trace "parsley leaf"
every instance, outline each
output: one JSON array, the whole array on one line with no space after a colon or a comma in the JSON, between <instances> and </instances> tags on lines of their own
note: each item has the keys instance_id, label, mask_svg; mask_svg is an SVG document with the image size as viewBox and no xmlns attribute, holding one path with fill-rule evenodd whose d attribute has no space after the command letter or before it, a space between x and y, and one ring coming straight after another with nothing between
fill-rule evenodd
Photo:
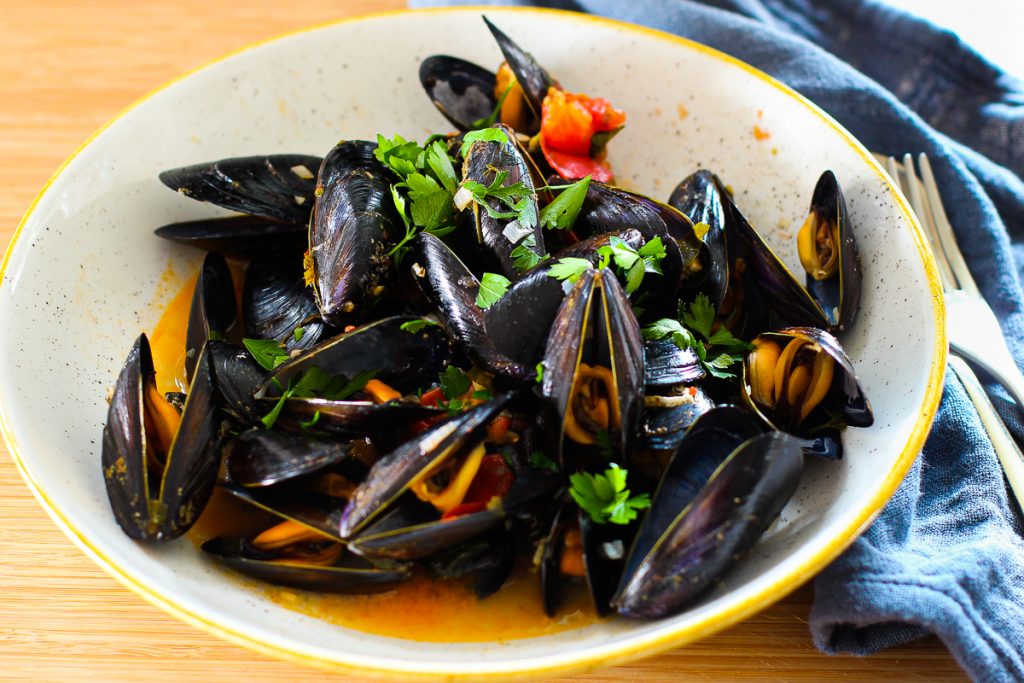
<instances>
[{"instance_id":1,"label":"parsley leaf","mask_svg":"<svg viewBox=\"0 0 1024 683\"><path fill-rule=\"evenodd\" d=\"M311 419L307 421L299 421L298 423L300 427L304 430L308 430L313 428L319 421L321 416L321 412L317 409Z\"/></svg>"},{"instance_id":2,"label":"parsley leaf","mask_svg":"<svg viewBox=\"0 0 1024 683\"><path fill-rule=\"evenodd\" d=\"M488 309L505 295L511 283L510 280L499 274L485 272L481 278L479 290L475 302L477 306L483 309Z\"/></svg>"},{"instance_id":3,"label":"parsley leaf","mask_svg":"<svg viewBox=\"0 0 1024 683\"><path fill-rule=\"evenodd\" d=\"M272 340L268 340L250 339L246 338L243 343L254 359L260 365L267 370L272 370L287 361L290 357L288 353L279 342Z\"/></svg>"},{"instance_id":4,"label":"parsley leaf","mask_svg":"<svg viewBox=\"0 0 1024 683\"><path fill-rule=\"evenodd\" d=\"M660 238L656 236L638 250L633 249L630 245L618 236L611 236L608 244L599 248L598 252L602 257L601 268L605 267L613 261L625 278L625 291L629 294L636 292L640 287L645 273L650 272L662 274L660 262L665 256L666 252Z\"/></svg>"},{"instance_id":5,"label":"parsley leaf","mask_svg":"<svg viewBox=\"0 0 1024 683\"><path fill-rule=\"evenodd\" d=\"M293 337L296 342L301 341L305 333L305 327L301 326L297 326L293 331Z\"/></svg>"},{"instance_id":6,"label":"parsley leaf","mask_svg":"<svg viewBox=\"0 0 1024 683\"><path fill-rule=\"evenodd\" d=\"M451 401L462 397L469 391L472 385L471 381L466 373L456 366L450 364L443 373L439 375L439 381L442 392L445 398Z\"/></svg>"},{"instance_id":7,"label":"parsley leaf","mask_svg":"<svg viewBox=\"0 0 1024 683\"><path fill-rule=\"evenodd\" d=\"M522 239L511 252L510 255L513 261L513 266L517 272L521 273L531 269L541 262L549 257L546 255L540 256L533 250L537 247L536 240L536 236L531 233Z\"/></svg>"},{"instance_id":8,"label":"parsley leaf","mask_svg":"<svg viewBox=\"0 0 1024 683\"><path fill-rule=\"evenodd\" d=\"M688 307L684 306L680 306L681 320L687 327L697 332L706 339L711 335L711 329L715 320L715 311L708 297L703 294L698 294L693 302Z\"/></svg>"},{"instance_id":9,"label":"parsley leaf","mask_svg":"<svg viewBox=\"0 0 1024 683\"><path fill-rule=\"evenodd\" d=\"M448 153L446 146L440 141L435 141L426 148L426 163L443 186L447 192L454 194L458 183L458 179L451 158Z\"/></svg>"},{"instance_id":10,"label":"parsley leaf","mask_svg":"<svg viewBox=\"0 0 1024 683\"><path fill-rule=\"evenodd\" d=\"M419 319L407 321L401 324L400 327L401 331L406 331L413 334L417 333L429 326L435 326L439 323L428 319Z\"/></svg>"},{"instance_id":11,"label":"parsley leaf","mask_svg":"<svg viewBox=\"0 0 1024 683\"><path fill-rule=\"evenodd\" d=\"M493 127L470 131L463 136L463 142L459 152L462 157L465 157L474 142L481 141L497 142L502 145L510 141L507 135L501 128Z\"/></svg>"},{"instance_id":12,"label":"parsley leaf","mask_svg":"<svg viewBox=\"0 0 1024 683\"><path fill-rule=\"evenodd\" d=\"M468 192L471 200L483 208L493 219L516 219L521 227L527 229L537 225L536 199L534 193L521 181L505 186L509 173L505 169L497 173L491 184L486 186L479 182L471 180L463 180L457 195L463 191ZM494 206L504 206L510 211L502 211ZM488 202L491 198L496 202Z\"/></svg>"},{"instance_id":13,"label":"parsley leaf","mask_svg":"<svg viewBox=\"0 0 1024 683\"><path fill-rule=\"evenodd\" d=\"M555 229L571 229L580 211L592 177L588 175L578 181L569 185L551 202L541 210L539 220L542 228Z\"/></svg>"},{"instance_id":14,"label":"parsley leaf","mask_svg":"<svg viewBox=\"0 0 1024 683\"><path fill-rule=\"evenodd\" d=\"M637 252L639 256L643 259L645 272L650 272L659 274L663 274L660 263L667 255L665 248L660 236L656 236L645 243Z\"/></svg>"},{"instance_id":15,"label":"parsley leaf","mask_svg":"<svg viewBox=\"0 0 1024 683\"><path fill-rule=\"evenodd\" d=\"M530 456L530 463L532 467L539 469L546 469L556 473L560 471L558 464L549 458L540 451L534 451Z\"/></svg>"},{"instance_id":16,"label":"parsley leaf","mask_svg":"<svg viewBox=\"0 0 1024 683\"><path fill-rule=\"evenodd\" d=\"M423 167L423 151L415 141L407 141L401 135L396 135L393 139L389 139L378 133L377 138L377 147L374 152L375 158L384 165L388 167L404 179L407 175L415 172Z\"/></svg>"},{"instance_id":17,"label":"parsley leaf","mask_svg":"<svg viewBox=\"0 0 1024 683\"><path fill-rule=\"evenodd\" d=\"M543 361L536 363L536 381L539 385L543 380L544 372L544 368Z\"/></svg>"},{"instance_id":18,"label":"parsley leaf","mask_svg":"<svg viewBox=\"0 0 1024 683\"><path fill-rule=\"evenodd\" d=\"M572 257L565 257L558 260L547 272L547 276L564 281L568 280L571 283L575 283L586 270L592 267L591 262L587 259Z\"/></svg>"},{"instance_id":19,"label":"parsley leaf","mask_svg":"<svg viewBox=\"0 0 1024 683\"><path fill-rule=\"evenodd\" d=\"M586 512L595 523L604 523L608 522L625 525L637 518L639 511L650 507L650 498L648 494L633 496L626 487L627 479L627 471L613 464L603 474L579 473L570 475L570 494L582 510Z\"/></svg>"}]
</instances>

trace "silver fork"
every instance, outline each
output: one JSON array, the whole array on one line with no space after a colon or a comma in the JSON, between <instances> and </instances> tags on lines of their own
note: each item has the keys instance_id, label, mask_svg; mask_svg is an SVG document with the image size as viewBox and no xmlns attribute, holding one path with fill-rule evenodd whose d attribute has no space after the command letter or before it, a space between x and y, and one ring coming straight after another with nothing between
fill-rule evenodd
<instances>
[{"instance_id":1,"label":"silver fork","mask_svg":"<svg viewBox=\"0 0 1024 683\"><path fill-rule=\"evenodd\" d=\"M957 355L981 367L1007 389L1020 408L1024 411L1024 378L1011 356L996 318L981 294L965 262L945 212L927 156L923 153L918 156L920 178L915 170L914 159L910 153L904 155L902 166L891 156L883 159L889 174L902 189L924 229L932 248L943 285L947 314L947 332L951 349L950 366L960 378L977 409L1019 505L1024 509L1024 455L1009 434L971 369Z\"/></svg>"}]
</instances>

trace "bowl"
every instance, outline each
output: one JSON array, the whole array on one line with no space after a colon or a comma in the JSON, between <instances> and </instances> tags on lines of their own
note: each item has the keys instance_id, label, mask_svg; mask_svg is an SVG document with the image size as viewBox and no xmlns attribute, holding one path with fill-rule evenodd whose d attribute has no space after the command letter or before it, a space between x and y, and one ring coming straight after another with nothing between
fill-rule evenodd
<instances>
[{"instance_id":1,"label":"bowl","mask_svg":"<svg viewBox=\"0 0 1024 683\"><path fill-rule=\"evenodd\" d=\"M839 462L809 462L802 483L778 522L715 591L679 616L652 622L609 620L543 637L485 643L421 642L362 633L283 608L205 560L187 539L159 547L141 546L122 534L109 509L99 464L100 436L107 412L104 397L137 333L152 330L165 305L198 267L201 255L153 237L152 230L165 223L209 216L217 211L171 194L156 178L162 169L225 157L288 151L323 155L339 138L370 138L379 131L418 139L449 127L418 86L419 60L433 53L454 53L483 65L496 65L501 58L476 9L451 9L368 16L293 34L241 51L180 78L147 96L95 134L56 173L27 212L4 258L0 294L0 416L9 450L30 489L69 537L109 573L150 602L209 632L262 652L312 665L389 678L522 678L574 671L627 661L708 635L754 613L808 580L855 539L892 495L923 443L940 399L945 346L941 292L929 252L905 201L865 149L826 114L791 90L743 63L699 44L655 31L567 12L487 9L490 18L533 53L570 90L599 94L628 111L628 126L611 146L610 158L621 181L634 189L665 198L680 179L699 167L713 168L733 189L738 203L789 263L797 263L792 241L819 173L831 167L842 183L862 253L865 274L862 307L857 326L842 336L878 418L873 428L846 431L846 458Z\"/></svg>"}]
</instances>

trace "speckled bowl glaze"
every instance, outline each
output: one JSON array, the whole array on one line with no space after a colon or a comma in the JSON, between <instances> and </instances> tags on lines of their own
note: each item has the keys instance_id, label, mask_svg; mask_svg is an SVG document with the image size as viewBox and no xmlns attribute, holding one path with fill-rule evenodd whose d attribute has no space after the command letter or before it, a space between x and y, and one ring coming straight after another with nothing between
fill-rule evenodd
<instances>
[{"instance_id":1,"label":"speckled bowl glaze","mask_svg":"<svg viewBox=\"0 0 1024 683\"><path fill-rule=\"evenodd\" d=\"M369 16L280 38L220 60L160 89L119 116L78 150L47 185L24 219L4 261L0 305L0 410L10 451L33 492L70 537L112 575L153 603L210 632L270 654L311 664L389 678L501 678L542 676L621 662L710 634L766 606L808 579L846 547L888 500L919 450L939 401L945 344L941 298L932 263L905 203L864 148L821 111L769 77L721 53L665 34L567 13L489 9L490 17L534 54L568 89L603 95L629 113L628 126L611 146L611 160L624 184L665 198L678 180L701 166L716 170L733 188L739 204L785 258L796 263L791 237L804 216L816 178L831 167L842 182L864 260L864 295L859 321L843 338L878 417L874 428L847 431L845 461L810 462L798 491L775 526L717 590L680 616L652 623L614 620L546 637L488 644L433 644L373 636L327 624L268 602L203 559L187 539L158 548L135 544L120 531L109 510L99 465L100 437L106 411L104 399L136 334L152 329L164 305L200 262L196 252L153 238L152 229L169 222L210 216L212 207L182 200L156 180L161 169L224 157L285 151L324 154L338 138L370 138L380 130L418 138L449 127L418 86L417 67L423 56L445 51L491 66L501 59L476 10L451 10Z\"/></svg>"}]
</instances>

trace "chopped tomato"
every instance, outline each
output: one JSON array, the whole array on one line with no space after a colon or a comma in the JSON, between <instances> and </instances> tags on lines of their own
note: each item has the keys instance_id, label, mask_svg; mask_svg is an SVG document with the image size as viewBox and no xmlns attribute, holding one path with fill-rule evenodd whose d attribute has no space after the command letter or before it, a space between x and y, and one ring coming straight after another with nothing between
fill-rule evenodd
<instances>
[{"instance_id":1,"label":"chopped tomato","mask_svg":"<svg viewBox=\"0 0 1024 683\"><path fill-rule=\"evenodd\" d=\"M439 386L424 393L420 398L421 405L427 406L436 407L443 398L443 392L441 387Z\"/></svg>"},{"instance_id":2,"label":"chopped tomato","mask_svg":"<svg viewBox=\"0 0 1024 683\"><path fill-rule=\"evenodd\" d=\"M612 178L611 169L607 164L590 157L594 133L616 130L625 124L625 114L611 106L607 100L568 92L552 87L544 99L542 111L540 143L545 157L554 169L564 177L573 179L591 175L600 182L610 182Z\"/></svg>"},{"instance_id":3,"label":"chopped tomato","mask_svg":"<svg viewBox=\"0 0 1024 683\"><path fill-rule=\"evenodd\" d=\"M505 415L501 415L493 420L487 427L487 440L493 443L502 443L506 434L511 424L511 419Z\"/></svg>"},{"instance_id":4,"label":"chopped tomato","mask_svg":"<svg viewBox=\"0 0 1024 683\"><path fill-rule=\"evenodd\" d=\"M604 183L611 183L614 177L610 167L606 162L602 162L585 155L575 155L563 153L549 148L541 137L541 147L545 158L554 170L562 177L568 179L578 179L591 175L593 180Z\"/></svg>"}]
</instances>

